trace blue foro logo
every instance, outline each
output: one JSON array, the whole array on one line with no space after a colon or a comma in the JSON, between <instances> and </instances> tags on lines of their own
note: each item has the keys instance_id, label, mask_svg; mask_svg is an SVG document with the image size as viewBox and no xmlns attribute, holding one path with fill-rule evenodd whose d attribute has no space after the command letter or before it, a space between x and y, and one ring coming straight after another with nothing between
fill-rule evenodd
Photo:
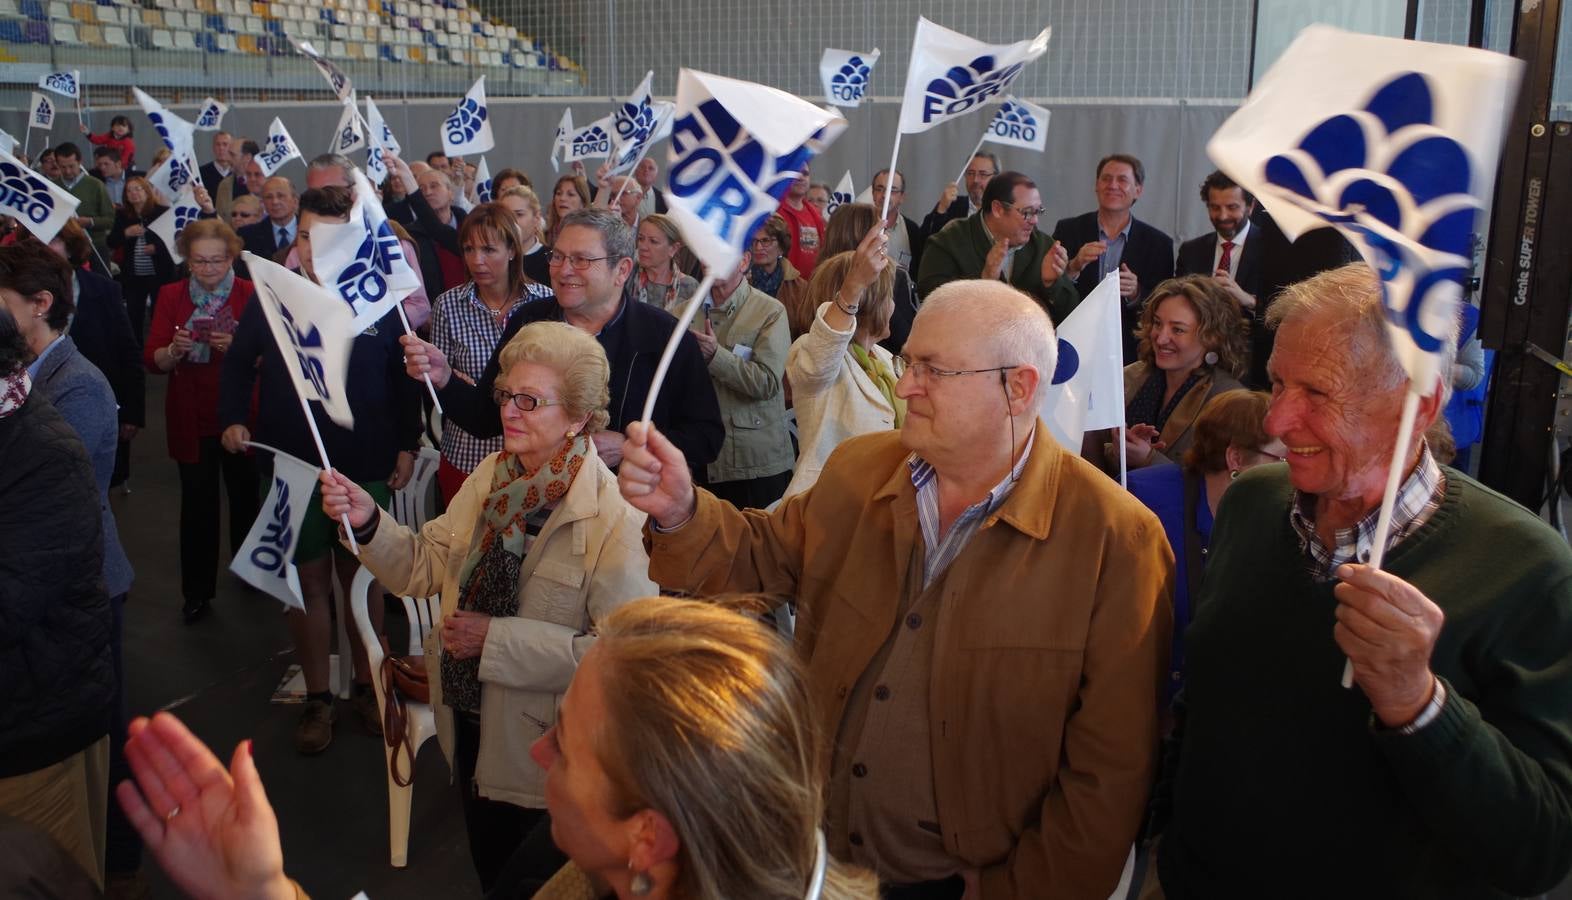
<instances>
[{"instance_id":1,"label":"blue foro logo","mask_svg":"<svg viewBox=\"0 0 1572 900\"><path fill-rule=\"evenodd\" d=\"M174 210L174 230L177 235L190 223L200 218L200 208L193 206L176 206Z\"/></svg>"},{"instance_id":2,"label":"blue foro logo","mask_svg":"<svg viewBox=\"0 0 1572 900\"><path fill-rule=\"evenodd\" d=\"M177 150L169 129L165 123L164 116L161 112L152 112L148 114L165 146L172 151Z\"/></svg>"},{"instance_id":3,"label":"blue foro logo","mask_svg":"<svg viewBox=\"0 0 1572 900\"><path fill-rule=\"evenodd\" d=\"M1050 385L1058 385L1066 383L1076 375L1080 366L1079 354L1075 347L1065 339L1059 338L1057 342L1057 361Z\"/></svg>"},{"instance_id":4,"label":"blue foro logo","mask_svg":"<svg viewBox=\"0 0 1572 900\"><path fill-rule=\"evenodd\" d=\"M1478 201L1469 194L1472 168L1466 148L1434 126L1434 95L1426 76L1411 72L1397 76L1376 90L1363 110L1331 117L1314 126L1294 149L1266 160L1263 176L1283 199L1355 235L1375 251L1387 318L1395 326L1406 330L1419 348L1430 353L1439 350L1449 328L1449 319L1466 273ZM1394 299L1407 295L1407 303L1399 310Z\"/></svg>"},{"instance_id":5,"label":"blue foro logo","mask_svg":"<svg viewBox=\"0 0 1572 900\"><path fill-rule=\"evenodd\" d=\"M267 147L261 155L263 166L270 170L274 169L293 155L293 148L285 135L277 134L269 137Z\"/></svg>"},{"instance_id":6,"label":"blue foro logo","mask_svg":"<svg viewBox=\"0 0 1572 900\"><path fill-rule=\"evenodd\" d=\"M1035 142L1037 137L1039 124L1029 111L1014 102L1006 101L1001 107L990 125L989 132L1001 138L1018 141Z\"/></svg>"},{"instance_id":7,"label":"blue foro logo","mask_svg":"<svg viewBox=\"0 0 1572 900\"><path fill-rule=\"evenodd\" d=\"M340 133L339 136L338 146L340 150L352 148L359 142L359 135L353 125L345 127Z\"/></svg>"},{"instance_id":8,"label":"blue foro logo","mask_svg":"<svg viewBox=\"0 0 1572 900\"><path fill-rule=\"evenodd\" d=\"M385 221L373 231L367 219L368 230L356 253L354 260L340 273L335 287L341 298L355 310L361 304L378 302L386 296L389 288L387 274L391 272L394 262L402 260L403 255L397 236Z\"/></svg>"},{"instance_id":9,"label":"blue foro logo","mask_svg":"<svg viewBox=\"0 0 1572 900\"><path fill-rule=\"evenodd\" d=\"M291 548L295 537L290 526L291 512L289 485L285 479L275 476L274 490L277 494L277 499L258 546L250 554L250 561L261 569L279 576L284 575L286 559L285 553Z\"/></svg>"},{"instance_id":10,"label":"blue foro logo","mask_svg":"<svg viewBox=\"0 0 1572 900\"><path fill-rule=\"evenodd\" d=\"M1024 69L1024 62L998 69L991 54L975 58L968 66L951 67L944 75L929 82L923 98L922 119L924 123L966 112L1007 90L1015 78Z\"/></svg>"},{"instance_id":11,"label":"blue foro logo","mask_svg":"<svg viewBox=\"0 0 1572 900\"><path fill-rule=\"evenodd\" d=\"M872 68L859 56L852 56L831 76L830 92L835 99L853 102L858 102L864 97Z\"/></svg>"},{"instance_id":12,"label":"blue foro logo","mask_svg":"<svg viewBox=\"0 0 1572 900\"><path fill-rule=\"evenodd\" d=\"M654 123L655 113L647 98L637 106L630 104L622 104L614 118L614 124L620 140L624 143L631 141L636 144L644 143Z\"/></svg>"},{"instance_id":13,"label":"blue foro logo","mask_svg":"<svg viewBox=\"0 0 1572 900\"><path fill-rule=\"evenodd\" d=\"M168 169L168 182L171 192L178 194L182 188L193 182L193 172L191 167L174 157L170 157L166 162Z\"/></svg>"},{"instance_id":14,"label":"blue foro logo","mask_svg":"<svg viewBox=\"0 0 1572 900\"><path fill-rule=\"evenodd\" d=\"M318 397L325 402L329 401L332 395L327 388L324 365L321 359L323 348L320 332L316 326L310 325L309 330L303 333L297 325L287 305L280 303L279 310L286 326L285 330L294 350L301 373L310 382Z\"/></svg>"},{"instance_id":15,"label":"blue foro logo","mask_svg":"<svg viewBox=\"0 0 1572 900\"><path fill-rule=\"evenodd\" d=\"M473 140L488 117L486 108L467 96L444 122L444 132L447 143L451 145L463 145Z\"/></svg>"},{"instance_id":16,"label":"blue foro logo","mask_svg":"<svg viewBox=\"0 0 1572 900\"><path fill-rule=\"evenodd\" d=\"M788 187L812 155L807 145L777 158L745 132L719 102L711 99L675 123L672 138L673 161L669 175L669 191L709 225L726 244L738 248L769 218Z\"/></svg>"},{"instance_id":17,"label":"blue foro logo","mask_svg":"<svg viewBox=\"0 0 1572 900\"><path fill-rule=\"evenodd\" d=\"M575 136L573 140L573 152L575 156L603 155L609 152L609 136L604 129L598 126L594 126Z\"/></svg>"},{"instance_id":18,"label":"blue foro logo","mask_svg":"<svg viewBox=\"0 0 1572 900\"><path fill-rule=\"evenodd\" d=\"M42 123L46 123L52 121L53 113L52 107L47 98L43 98L35 111L35 116L36 120Z\"/></svg>"},{"instance_id":19,"label":"blue foro logo","mask_svg":"<svg viewBox=\"0 0 1572 900\"><path fill-rule=\"evenodd\" d=\"M54 73L47 76L44 86L48 89L63 93L74 97L77 93L77 84L74 77L69 73Z\"/></svg>"},{"instance_id":20,"label":"blue foro logo","mask_svg":"<svg viewBox=\"0 0 1572 900\"><path fill-rule=\"evenodd\" d=\"M212 128L217 126L219 122L220 111L217 106L209 106L203 110L196 123L196 127L201 128Z\"/></svg>"},{"instance_id":21,"label":"blue foro logo","mask_svg":"<svg viewBox=\"0 0 1572 900\"><path fill-rule=\"evenodd\" d=\"M0 207L6 210L8 214L18 215L36 224L42 224L54 213L55 201L48 188L47 184L17 164L0 161Z\"/></svg>"}]
</instances>

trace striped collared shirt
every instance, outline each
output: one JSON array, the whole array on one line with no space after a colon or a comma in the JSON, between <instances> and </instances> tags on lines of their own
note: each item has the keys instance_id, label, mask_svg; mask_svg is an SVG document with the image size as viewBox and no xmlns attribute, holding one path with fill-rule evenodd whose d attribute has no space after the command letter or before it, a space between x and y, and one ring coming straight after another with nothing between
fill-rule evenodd
<instances>
[{"instance_id":1,"label":"striped collared shirt","mask_svg":"<svg viewBox=\"0 0 1572 900\"><path fill-rule=\"evenodd\" d=\"M496 314L480 299L472 281L443 292L433 304L429 326L432 343L446 356L452 369L478 381L484 372L510 318L524 303L552 295L548 287L533 283L526 284L526 291ZM465 473L471 472L487 455L502 450L503 438L479 439L448 420L444 422L441 452L447 462Z\"/></svg>"},{"instance_id":2,"label":"striped collared shirt","mask_svg":"<svg viewBox=\"0 0 1572 900\"><path fill-rule=\"evenodd\" d=\"M1335 530L1335 546L1327 547L1317 534L1314 520L1316 496L1295 490L1290 511L1290 521L1299 538L1309 573L1318 580L1330 580L1338 567L1349 562L1367 562L1371 555L1380 510L1378 505L1352 527ZM1423 525L1439 507L1445 496L1446 479L1427 446L1423 444L1418 465L1400 486L1394 507L1390 532L1386 545L1388 551L1400 541Z\"/></svg>"},{"instance_id":3,"label":"striped collared shirt","mask_svg":"<svg viewBox=\"0 0 1572 900\"><path fill-rule=\"evenodd\" d=\"M1030 432L1020 458L1005 477L988 493L987 497L964 510L942 537L939 532L939 492L936 469L914 452L908 459L911 480L916 491L916 503L925 546L923 588L927 588L962 551L988 516L999 509L1012 492L1031 453L1036 432Z\"/></svg>"}]
</instances>

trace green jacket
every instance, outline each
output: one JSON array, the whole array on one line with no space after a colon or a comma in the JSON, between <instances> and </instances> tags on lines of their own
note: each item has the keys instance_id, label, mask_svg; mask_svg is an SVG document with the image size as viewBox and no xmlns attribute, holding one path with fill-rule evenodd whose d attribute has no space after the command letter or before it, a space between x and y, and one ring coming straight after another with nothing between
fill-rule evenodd
<instances>
[{"instance_id":1,"label":"green jacket","mask_svg":"<svg viewBox=\"0 0 1572 900\"><path fill-rule=\"evenodd\" d=\"M107 238L115 218L115 209L106 186L98 179L84 170L78 182L72 187L63 187L80 201L74 215L80 217L85 216L93 218L93 225L86 230L90 239L102 255L107 249Z\"/></svg>"},{"instance_id":2,"label":"green jacket","mask_svg":"<svg viewBox=\"0 0 1572 900\"><path fill-rule=\"evenodd\" d=\"M979 277L993 243L982 223L981 212L965 218L951 221L926 242L917 281L919 294L925 297L938 287L951 281ZM1009 279L1010 284L1034 297L1057 325L1080 303L1080 296L1073 282L1062 276L1049 286L1041 281L1042 262L1055 243L1051 236L1035 230L1028 243L1014 252Z\"/></svg>"},{"instance_id":3,"label":"green jacket","mask_svg":"<svg viewBox=\"0 0 1572 900\"><path fill-rule=\"evenodd\" d=\"M785 417L783 375L791 338L785 309L780 302L743 281L725 303L704 309L717 341L717 349L708 366L727 434L717 459L706 467L710 482L740 481L790 471L795 460ZM702 334L705 327L704 316L696 316L691 329Z\"/></svg>"}]
</instances>

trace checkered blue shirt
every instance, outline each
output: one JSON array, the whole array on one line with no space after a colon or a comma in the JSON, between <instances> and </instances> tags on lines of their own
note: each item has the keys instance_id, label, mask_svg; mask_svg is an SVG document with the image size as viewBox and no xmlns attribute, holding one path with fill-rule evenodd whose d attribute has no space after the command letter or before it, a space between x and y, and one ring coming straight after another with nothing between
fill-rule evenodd
<instances>
[{"instance_id":1,"label":"checkered blue shirt","mask_svg":"<svg viewBox=\"0 0 1572 900\"><path fill-rule=\"evenodd\" d=\"M924 590L959 555L989 515L998 510L1012 492L1031 453L1036 433L1031 431L1020 458L1005 477L990 491L986 498L964 510L942 537L939 533L939 502L936 469L914 452L908 459L911 480L915 489L918 514L925 545L924 570Z\"/></svg>"},{"instance_id":2,"label":"checkered blue shirt","mask_svg":"<svg viewBox=\"0 0 1572 900\"><path fill-rule=\"evenodd\" d=\"M1290 511L1290 521L1299 538L1309 572L1317 580L1330 580L1338 567L1349 562L1367 563L1371 555L1380 506L1372 510L1352 527L1335 530L1335 546L1327 547L1316 532L1314 516L1316 496L1295 490ZM1445 496L1446 479L1427 446L1423 444L1419 464L1400 486L1395 503L1386 551L1423 525L1440 506Z\"/></svg>"},{"instance_id":3,"label":"checkered blue shirt","mask_svg":"<svg viewBox=\"0 0 1572 900\"><path fill-rule=\"evenodd\" d=\"M429 325L432 344L442 352L455 372L461 372L478 382L496 349L508 320L523 304L533 300L553 297L552 291L544 285L529 282L524 293L505 308L504 314L499 320L479 297L471 281L440 294L433 306ZM448 419L443 424L441 455L448 463L466 473L470 472L487 456L504 448L502 437L480 439L468 433Z\"/></svg>"}]
</instances>

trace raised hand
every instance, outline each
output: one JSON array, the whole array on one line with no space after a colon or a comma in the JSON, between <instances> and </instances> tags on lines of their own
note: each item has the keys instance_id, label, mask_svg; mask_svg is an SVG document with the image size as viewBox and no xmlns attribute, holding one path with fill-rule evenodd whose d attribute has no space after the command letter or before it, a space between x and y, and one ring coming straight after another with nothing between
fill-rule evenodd
<instances>
[{"instance_id":1,"label":"raised hand","mask_svg":"<svg viewBox=\"0 0 1572 900\"><path fill-rule=\"evenodd\" d=\"M935 212L940 213L945 213L958 197L958 186L953 182L947 183L935 207Z\"/></svg>"},{"instance_id":2,"label":"raised hand","mask_svg":"<svg viewBox=\"0 0 1572 900\"><path fill-rule=\"evenodd\" d=\"M684 524L692 515L696 507L696 497L688 465L682 453L652 425L634 421L627 426L627 438L622 447L622 463L618 470L618 482L622 495L632 506L646 513L662 528L671 528Z\"/></svg>"},{"instance_id":3,"label":"raised hand","mask_svg":"<svg viewBox=\"0 0 1572 900\"><path fill-rule=\"evenodd\" d=\"M429 374L433 386L440 389L447 385L453 372L445 355L431 343L427 342L412 334L404 334L399 338L404 350L404 359L406 374L417 381Z\"/></svg>"},{"instance_id":4,"label":"raised hand","mask_svg":"<svg viewBox=\"0 0 1572 900\"><path fill-rule=\"evenodd\" d=\"M1041 272L1041 279L1044 285L1053 285L1065 271L1068 264L1068 254L1062 242L1055 241L1049 252L1045 254Z\"/></svg>"},{"instance_id":5,"label":"raised hand","mask_svg":"<svg viewBox=\"0 0 1572 900\"><path fill-rule=\"evenodd\" d=\"M1392 574L1357 564L1344 564L1335 573L1342 583L1333 588L1338 605L1333 637L1352 665L1354 679L1370 701L1374 714L1388 727L1397 728L1412 722L1430 701L1437 682L1430 668L1431 655L1445 620L1443 611L1414 586Z\"/></svg>"},{"instance_id":6,"label":"raised hand","mask_svg":"<svg viewBox=\"0 0 1572 900\"><path fill-rule=\"evenodd\" d=\"M347 514L351 528L359 529L366 525L377 512L376 502L364 489L341 473L325 469L319 473L323 511L332 521L338 521Z\"/></svg>"}]
</instances>

